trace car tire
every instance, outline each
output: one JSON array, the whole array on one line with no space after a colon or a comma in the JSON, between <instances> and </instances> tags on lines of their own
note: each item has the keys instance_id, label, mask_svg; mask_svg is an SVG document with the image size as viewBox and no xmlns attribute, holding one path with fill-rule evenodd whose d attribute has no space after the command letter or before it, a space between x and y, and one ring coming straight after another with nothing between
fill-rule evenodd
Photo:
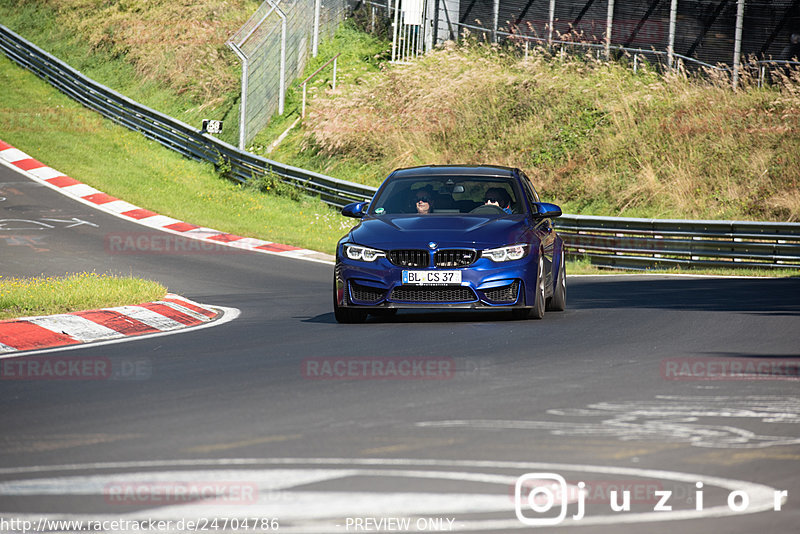
<instances>
[{"instance_id":1,"label":"car tire","mask_svg":"<svg viewBox=\"0 0 800 534\"><path fill-rule=\"evenodd\" d=\"M537 269L536 286L536 292L534 306L531 308L529 316L534 319L542 319L544 315L546 306L545 289L544 256L541 250L539 252L538 265Z\"/></svg>"},{"instance_id":2,"label":"car tire","mask_svg":"<svg viewBox=\"0 0 800 534\"><path fill-rule=\"evenodd\" d=\"M537 268L535 300L532 307L516 309L512 311L514 319L523 319L530 318L537 319L542 319L544 315L546 306L545 291L544 258L540 250Z\"/></svg>"},{"instance_id":3,"label":"car tire","mask_svg":"<svg viewBox=\"0 0 800 534\"><path fill-rule=\"evenodd\" d=\"M556 282L554 289L553 296L548 300L547 311L564 311L566 307L566 279L564 253L563 248L560 257L561 257Z\"/></svg>"},{"instance_id":4,"label":"car tire","mask_svg":"<svg viewBox=\"0 0 800 534\"><path fill-rule=\"evenodd\" d=\"M338 303L336 281L334 278L333 291L333 299L334 315L337 322L344 324L353 324L362 323L367 319L368 312L364 310L340 307Z\"/></svg>"}]
</instances>

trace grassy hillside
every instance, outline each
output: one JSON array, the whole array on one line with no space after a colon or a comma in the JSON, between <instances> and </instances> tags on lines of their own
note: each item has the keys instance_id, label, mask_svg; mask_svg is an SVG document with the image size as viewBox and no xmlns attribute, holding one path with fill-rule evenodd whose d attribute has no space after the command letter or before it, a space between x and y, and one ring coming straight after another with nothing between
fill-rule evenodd
<instances>
[{"instance_id":1,"label":"grassy hillside","mask_svg":"<svg viewBox=\"0 0 800 534\"><path fill-rule=\"evenodd\" d=\"M332 42L324 43L320 57L308 66L309 73L334 53L342 52L337 90L331 92L329 70L311 86L308 114L274 152L267 154L268 146L299 116L300 94L295 86L287 96L287 111L255 139L250 148L271 158L349 180L376 185L394 167L431 163L495 163L521 167L533 177L544 196L574 213L607 215L728 219L800 220L800 76L762 91L746 81L744 90L733 92L725 80L691 80L681 76L663 77L644 68L636 75L627 67L586 58L555 59L539 52L524 58L513 50L469 43L445 47L406 67L387 63L387 43L346 26ZM226 119L225 141L234 141L238 104L238 62L223 43L248 17L260 2L251 0L197 0L189 3L166 0L0 0L2 22L100 81L132 97L196 126L202 118Z\"/></svg>"},{"instance_id":2,"label":"grassy hillside","mask_svg":"<svg viewBox=\"0 0 800 534\"><path fill-rule=\"evenodd\" d=\"M233 143L238 127L238 112L240 63L224 43L249 17L261 2L257 0L205 0L192 2L168 0L123 0L112 2L105 0L0 0L0 22L92 78L134 99L199 128L203 118L224 119L227 123L222 138Z\"/></svg>"},{"instance_id":3,"label":"grassy hillside","mask_svg":"<svg viewBox=\"0 0 800 534\"><path fill-rule=\"evenodd\" d=\"M226 232L332 253L338 238L346 232L353 220L342 217L319 200L299 195L295 189L276 188L268 182L245 186L220 177L210 164L202 164L186 158L135 132L112 123L68 98L31 73L16 66L0 55L0 84L4 89L0 120L0 138L73 178L141 207L182 220Z\"/></svg>"},{"instance_id":4,"label":"grassy hillside","mask_svg":"<svg viewBox=\"0 0 800 534\"><path fill-rule=\"evenodd\" d=\"M726 80L691 80L679 75L664 77L646 69L635 74L628 67L578 57L562 61L539 52L526 58L502 49L468 43L439 50L412 65L387 68L316 101L301 130L278 153L278 158L340 176L355 169L362 172L358 179L375 185L394 167L432 163L495 163L524 168L546 197L564 205L569 212L602 215L727 219L800 220L800 75L793 82L762 90L751 86L734 93Z\"/></svg>"}]
</instances>

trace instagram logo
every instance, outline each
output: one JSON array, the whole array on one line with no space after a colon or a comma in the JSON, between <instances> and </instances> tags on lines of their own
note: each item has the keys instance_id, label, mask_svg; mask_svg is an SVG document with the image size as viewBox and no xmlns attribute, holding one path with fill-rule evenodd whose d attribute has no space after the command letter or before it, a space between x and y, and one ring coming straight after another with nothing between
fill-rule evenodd
<instances>
[{"instance_id":1,"label":"instagram logo","mask_svg":"<svg viewBox=\"0 0 800 534\"><path fill-rule=\"evenodd\" d=\"M532 526L543 526L560 524L566 518L568 503L578 501L578 513L573 516L573 520L580 520L584 517L585 494L585 483L579 482L577 486L570 486L562 476L554 473L527 473L518 478L515 485L514 499L516 516L522 523ZM560 507L557 515L551 512L556 504Z\"/></svg>"}]
</instances>

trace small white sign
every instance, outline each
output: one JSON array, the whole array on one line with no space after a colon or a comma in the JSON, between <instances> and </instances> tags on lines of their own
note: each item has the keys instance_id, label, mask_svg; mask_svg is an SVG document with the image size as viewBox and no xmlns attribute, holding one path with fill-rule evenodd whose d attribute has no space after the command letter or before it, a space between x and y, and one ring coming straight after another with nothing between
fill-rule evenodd
<instances>
[{"instance_id":1,"label":"small white sign","mask_svg":"<svg viewBox=\"0 0 800 534\"><path fill-rule=\"evenodd\" d=\"M211 134L220 134L222 131L223 121L215 120L203 120L203 124L202 128L204 132Z\"/></svg>"}]
</instances>

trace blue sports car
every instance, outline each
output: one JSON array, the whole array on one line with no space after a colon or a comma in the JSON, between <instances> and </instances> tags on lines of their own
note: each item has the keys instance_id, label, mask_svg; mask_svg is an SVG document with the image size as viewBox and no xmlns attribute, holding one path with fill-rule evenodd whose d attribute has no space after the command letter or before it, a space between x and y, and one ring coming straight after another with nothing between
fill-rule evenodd
<instances>
[{"instance_id":1,"label":"blue sports car","mask_svg":"<svg viewBox=\"0 0 800 534\"><path fill-rule=\"evenodd\" d=\"M494 166L426 166L395 170L387 177L370 202L353 203L342 209L342 215L363 219L337 245L333 290L335 319L343 323L363 322L369 314L391 314L402 308L436 308L501 309L512 310L516 318L542 318L546 309L559 311L565 309L566 285L564 266L564 244L553 228L552 219L561 215L559 206L542 202L528 177L518 169Z\"/></svg>"}]
</instances>

